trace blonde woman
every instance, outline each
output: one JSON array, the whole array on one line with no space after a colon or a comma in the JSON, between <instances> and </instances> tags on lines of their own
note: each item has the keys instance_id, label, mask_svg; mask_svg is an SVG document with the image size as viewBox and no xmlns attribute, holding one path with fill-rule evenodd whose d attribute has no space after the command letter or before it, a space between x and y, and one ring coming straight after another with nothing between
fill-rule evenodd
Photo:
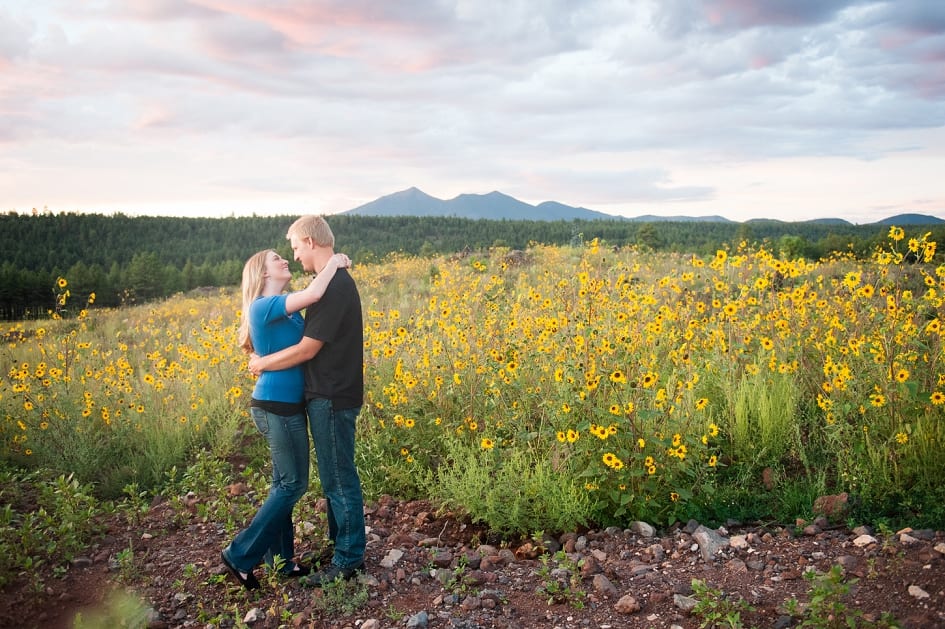
<instances>
[{"instance_id":1,"label":"blonde woman","mask_svg":"<svg viewBox=\"0 0 945 629\"><path fill-rule=\"evenodd\" d=\"M276 555L282 558L281 573L287 576L302 576L309 573L309 567L294 564L294 531L292 513L295 505L308 489L309 469L309 451L308 428L304 397L304 377L301 365L261 374L254 387L250 409L254 424L268 442L272 460L273 476L269 494L248 527L239 532L222 554L222 561L239 583L249 590L260 587L252 570L263 561L274 567ZM255 253L245 264L242 277L242 309L238 341L244 352L263 356L298 343L302 336L304 321L299 311L319 301L337 269L349 267L351 262L345 254L334 254L309 285L301 291L285 293L291 278L288 261L271 249Z\"/></svg>"}]
</instances>

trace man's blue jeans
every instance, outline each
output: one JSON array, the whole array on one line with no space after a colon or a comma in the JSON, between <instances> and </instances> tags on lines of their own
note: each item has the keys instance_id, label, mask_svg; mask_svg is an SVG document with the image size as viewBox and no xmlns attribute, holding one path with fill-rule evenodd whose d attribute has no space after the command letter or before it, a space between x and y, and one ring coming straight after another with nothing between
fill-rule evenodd
<instances>
[{"instance_id":1,"label":"man's blue jeans","mask_svg":"<svg viewBox=\"0 0 945 629\"><path fill-rule=\"evenodd\" d=\"M277 415L257 407L250 407L251 416L257 428L266 438L269 444L273 469L273 478L268 497L259 509L249 526L238 534L231 543L227 551L228 558L240 571L249 572L263 560L271 567L275 555L279 555L286 563L284 570L291 569L294 555L294 531L292 516L294 506L307 490L309 478L309 444L306 417L303 413L287 416Z\"/></svg>"},{"instance_id":2,"label":"man's blue jeans","mask_svg":"<svg viewBox=\"0 0 945 629\"><path fill-rule=\"evenodd\" d=\"M320 482L327 501L328 537L334 544L333 564L342 568L353 568L363 565L366 542L363 496L360 479L354 462L356 421L361 407L339 410L333 409L330 399L313 399L308 402L307 409L312 438L314 445Z\"/></svg>"}]
</instances>

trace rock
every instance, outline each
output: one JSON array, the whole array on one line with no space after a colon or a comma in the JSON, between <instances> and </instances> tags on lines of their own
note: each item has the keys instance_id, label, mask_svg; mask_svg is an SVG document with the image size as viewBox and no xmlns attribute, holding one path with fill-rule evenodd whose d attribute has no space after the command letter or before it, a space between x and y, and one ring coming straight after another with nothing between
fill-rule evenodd
<instances>
[{"instance_id":1,"label":"rock","mask_svg":"<svg viewBox=\"0 0 945 629\"><path fill-rule=\"evenodd\" d=\"M495 571L501 568L503 563L501 559L498 555L488 555L481 558L480 563L480 570L487 571Z\"/></svg>"},{"instance_id":2,"label":"rock","mask_svg":"<svg viewBox=\"0 0 945 629\"><path fill-rule=\"evenodd\" d=\"M233 484L228 485L227 490L229 497L235 497L240 496L244 494L249 490L246 484L241 482L231 483Z\"/></svg>"},{"instance_id":3,"label":"rock","mask_svg":"<svg viewBox=\"0 0 945 629\"><path fill-rule=\"evenodd\" d=\"M794 617L787 615L780 615L774 624L772 629L787 629L794 626Z\"/></svg>"},{"instance_id":4,"label":"rock","mask_svg":"<svg viewBox=\"0 0 945 629\"><path fill-rule=\"evenodd\" d=\"M577 533L573 532L568 532L562 534L559 538L559 542L562 548L566 553L570 553L574 552L574 547L577 537Z\"/></svg>"},{"instance_id":5,"label":"rock","mask_svg":"<svg viewBox=\"0 0 945 629\"><path fill-rule=\"evenodd\" d=\"M389 569L393 567L404 555L404 551L397 549L391 549L387 554L380 562L381 567Z\"/></svg>"},{"instance_id":6,"label":"rock","mask_svg":"<svg viewBox=\"0 0 945 629\"><path fill-rule=\"evenodd\" d=\"M599 563L594 556L588 556L581 562L580 569L582 578L587 578L602 571L601 570Z\"/></svg>"},{"instance_id":7,"label":"rock","mask_svg":"<svg viewBox=\"0 0 945 629\"><path fill-rule=\"evenodd\" d=\"M642 537L651 538L656 536L656 529L651 525L642 521L636 521L630 524L630 530Z\"/></svg>"},{"instance_id":8,"label":"rock","mask_svg":"<svg viewBox=\"0 0 945 629\"><path fill-rule=\"evenodd\" d=\"M844 571L858 577L862 577L866 576L862 566L862 562L856 557L849 555L843 555L836 558L836 563L842 567Z\"/></svg>"},{"instance_id":9,"label":"rock","mask_svg":"<svg viewBox=\"0 0 945 629\"><path fill-rule=\"evenodd\" d=\"M465 576L462 581L464 585L475 588L490 582L493 580L489 575L490 574L480 570L470 570Z\"/></svg>"},{"instance_id":10,"label":"rock","mask_svg":"<svg viewBox=\"0 0 945 629\"><path fill-rule=\"evenodd\" d=\"M408 618L406 625L407 629L425 629L429 623L429 617L427 612L424 610Z\"/></svg>"},{"instance_id":11,"label":"rock","mask_svg":"<svg viewBox=\"0 0 945 629\"><path fill-rule=\"evenodd\" d=\"M438 550L433 554L432 561L433 565L439 568L447 568L453 563L453 554L446 550Z\"/></svg>"},{"instance_id":12,"label":"rock","mask_svg":"<svg viewBox=\"0 0 945 629\"><path fill-rule=\"evenodd\" d=\"M737 574L746 573L748 572L748 568L745 562L738 558L730 560L725 566L725 569L730 572Z\"/></svg>"},{"instance_id":13,"label":"rock","mask_svg":"<svg viewBox=\"0 0 945 629\"><path fill-rule=\"evenodd\" d=\"M535 559L542 553L543 548L530 542L525 542L517 548L514 552L516 559Z\"/></svg>"},{"instance_id":14,"label":"rock","mask_svg":"<svg viewBox=\"0 0 945 629\"><path fill-rule=\"evenodd\" d=\"M478 551L472 550L466 550L462 556L465 561L467 566L472 570L476 570L480 569L481 559L482 561L482 555Z\"/></svg>"},{"instance_id":15,"label":"rock","mask_svg":"<svg viewBox=\"0 0 945 629\"><path fill-rule=\"evenodd\" d=\"M481 557L484 557L498 554L498 549L494 546L487 544L483 544L478 547L478 551Z\"/></svg>"},{"instance_id":16,"label":"rock","mask_svg":"<svg viewBox=\"0 0 945 629\"><path fill-rule=\"evenodd\" d=\"M698 545L698 548L704 561L710 561L714 559L722 548L728 545L728 540L705 526L700 525L693 534L693 538Z\"/></svg>"},{"instance_id":17,"label":"rock","mask_svg":"<svg viewBox=\"0 0 945 629\"><path fill-rule=\"evenodd\" d=\"M854 545L861 548L869 545L878 543L877 539L871 535L860 535L852 541Z\"/></svg>"},{"instance_id":18,"label":"rock","mask_svg":"<svg viewBox=\"0 0 945 629\"><path fill-rule=\"evenodd\" d=\"M618 590L606 576L602 574L595 574L592 580L592 584L595 591L609 598L615 598L618 594Z\"/></svg>"},{"instance_id":19,"label":"rock","mask_svg":"<svg viewBox=\"0 0 945 629\"><path fill-rule=\"evenodd\" d=\"M482 601L483 607L491 609L497 607L504 599L504 595L502 591L491 589L481 590L480 595L479 595Z\"/></svg>"},{"instance_id":20,"label":"rock","mask_svg":"<svg viewBox=\"0 0 945 629\"><path fill-rule=\"evenodd\" d=\"M911 536L917 539L930 542L934 540L936 535L935 531L932 529L920 529L916 530L910 530L909 533Z\"/></svg>"},{"instance_id":21,"label":"rock","mask_svg":"<svg viewBox=\"0 0 945 629\"><path fill-rule=\"evenodd\" d=\"M664 561L665 557L665 550L661 544L652 544L646 548L647 552L651 555L654 561L658 563Z\"/></svg>"},{"instance_id":22,"label":"rock","mask_svg":"<svg viewBox=\"0 0 945 629\"><path fill-rule=\"evenodd\" d=\"M319 529L313 522L306 520L298 523L297 527L299 530L300 536L304 538L311 536Z\"/></svg>"},{"instance_id":23,"label":"rock","mask_svg":"<svg viewBox=\"0 0 945 629\"><path fill-rule=\"evenodd\" d=\"M813 504L813 509L814 513L822 515L830 519L840 519L847 513L849 495L845 492L838 494L821 496L816 499Z\"/></svg>"},{"instance_id":24,"label":"rock","mask_svg":"<svg viewBox=\"0 0 945 629\"><path fill-rule=\"evenodd\" d=\"M480 609L482 606L482 602L480 598L476 596L470 595L465 597L461 603L460 608L465 612L471 612Z\"/></svg>"},{"instance_id":25,"label":"rock","mask_svg":"<svg viewBox=\"0 0 945 629\"><path fill-rule=\"evenodd\" d=\"M622 614L630 614L635 613L641 610L641 607L636 598L629 594L627 594L620 598L614 606L615 611Z\"/></svg>"},{"instance_id":26,"label":"rock","mask_svg":"<svg viewBox=\"0 0 945 629\"><path fill-rule=\"evenodd\" d=\"M931 596L925 591L919 587L911 584L908 588L909 595L915 598L920 600L929 598Z\"/></svg>"},{"instance_id":27,"label":"rock","mask_svg":"<svg viewBox=\"0 0 945 629\"><path fill-rule=\"evenodd\" d=\"M243 619L243 623L248 624L252 624L264 618L265 618L265 613L258 608L251 608L246 614Z\"/></svg>"},{"instance_id":28,"label":"rock","mask_svg":"<svg viewBox=\"0 0 945 629\"><path fill-rule=\"evenodd\" d=\"M649 573L655 569L652 565L650 565L637 561L631 561L631 567L630 572L632 576L637 577L641 576L645 574Z\"/></svg>"},{"instance_id":29,"label":"rock","mask_svg":"<svg viewBox=\"0 0 945 629\"><path fill-rule=\"evenodd\" d=\"M695 598L679 594L675 594L673 598L674 604L676 607L685 612L689 612L699 603Z\"/></svg>"},{"instance_id":30,"label":"rock","mask_svg":"<svg viewBox=\"0 0 945 629\"><path fill-rule=\"evenodd\" d=\"M729 545L733 548L739 550L745 550L750 548L746 535L734 535L729 538Z\"/></svg>"},{"instance_id":31,"label":"rock","mask_svg":"<svg viewBox=\"0 0 945 629\"><path fill-rule=\"evenodd\" d=\"M366 620L360 625L360 629L381 629L381 625L379 620L371 618Z\"/></svg>"},{"instance_id":32,"label":"rock","mask_svg":"<svg viewBox=\"0 0 945 629\"><path fill-rule=\"evenodd\" d=\"M433 569L432 574L433 578L435 579L445 587L449 582L453 580L453 571L446 569Z\"/></svg>"}]
</instances>

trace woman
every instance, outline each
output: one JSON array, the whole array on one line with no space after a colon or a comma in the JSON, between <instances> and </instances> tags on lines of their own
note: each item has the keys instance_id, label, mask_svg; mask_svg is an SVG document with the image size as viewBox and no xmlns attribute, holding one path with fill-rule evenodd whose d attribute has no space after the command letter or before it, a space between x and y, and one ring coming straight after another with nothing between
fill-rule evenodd
<instances>
[{"instance_id":1,"label":"woman","mask_svg":"<svg viewBox=\"0 0 945 629\"><path fill-rule=\"evenodd\" d=\"M250 410L254 425L267 438L272 459L273 477L270 493L248 527L240 532L222 552L222 560L234 577L248 590L260 587L252 570L262 561L274 567L277 554L283 560L279 572L286 576L302 576L310 572L310 568L294 564L294 529L292 519L292 509L308 488L309 470L309 443L304 401L304 380L301 366L261 374L254 387ZM244 265L242 280L243 301L238 341L244 352L265 355L295 344L302 338L303 319L299 311L316 302L322 297L337 268L350 266L350 261L345 254L334 254L326 266L304 290L290 293L283 292L292 278L288 262L271 249L255 253Z\"/></svg>"}]
</instances>

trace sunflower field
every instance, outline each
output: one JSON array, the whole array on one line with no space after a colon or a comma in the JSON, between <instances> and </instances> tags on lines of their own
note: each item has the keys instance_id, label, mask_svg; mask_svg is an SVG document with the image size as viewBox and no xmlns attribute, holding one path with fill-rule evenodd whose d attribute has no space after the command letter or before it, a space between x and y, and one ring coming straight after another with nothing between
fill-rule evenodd
<instances>
[{"instance_id":1,"label":"sunflower field","mask_svg":"<svg viewBox=\"0 0 945 629\"><path fill-rule=\"evenodd\" d=\"M886 243L865 261L840 252L825 260L787 259L763 245L735 244L708 258L613 247L596 240L565 247L532 244L525 252L503 249L433 258L400 255L352 269L363 301L366 402L359 420L359 467L367 496L426 497L502 533L521 534L644 520L663 525L685 520L780 519L808 515L817 496L847 492L850 518L934 526L945 525L945 492L937 477L945 467L944 266L930 237L891 227ZM240 306L236 288L113 310L94 308L95 295L71 295L67 277L56 284L57 307L48 320L7 325L0 354L0 460L10 467L53 470L93 483L104 496L117 496L132 483L158 494L170 471L186 465L200 452L226 458L252 430L246 409L253 382L235 338Z\"/></svg>"}]
</instances>

